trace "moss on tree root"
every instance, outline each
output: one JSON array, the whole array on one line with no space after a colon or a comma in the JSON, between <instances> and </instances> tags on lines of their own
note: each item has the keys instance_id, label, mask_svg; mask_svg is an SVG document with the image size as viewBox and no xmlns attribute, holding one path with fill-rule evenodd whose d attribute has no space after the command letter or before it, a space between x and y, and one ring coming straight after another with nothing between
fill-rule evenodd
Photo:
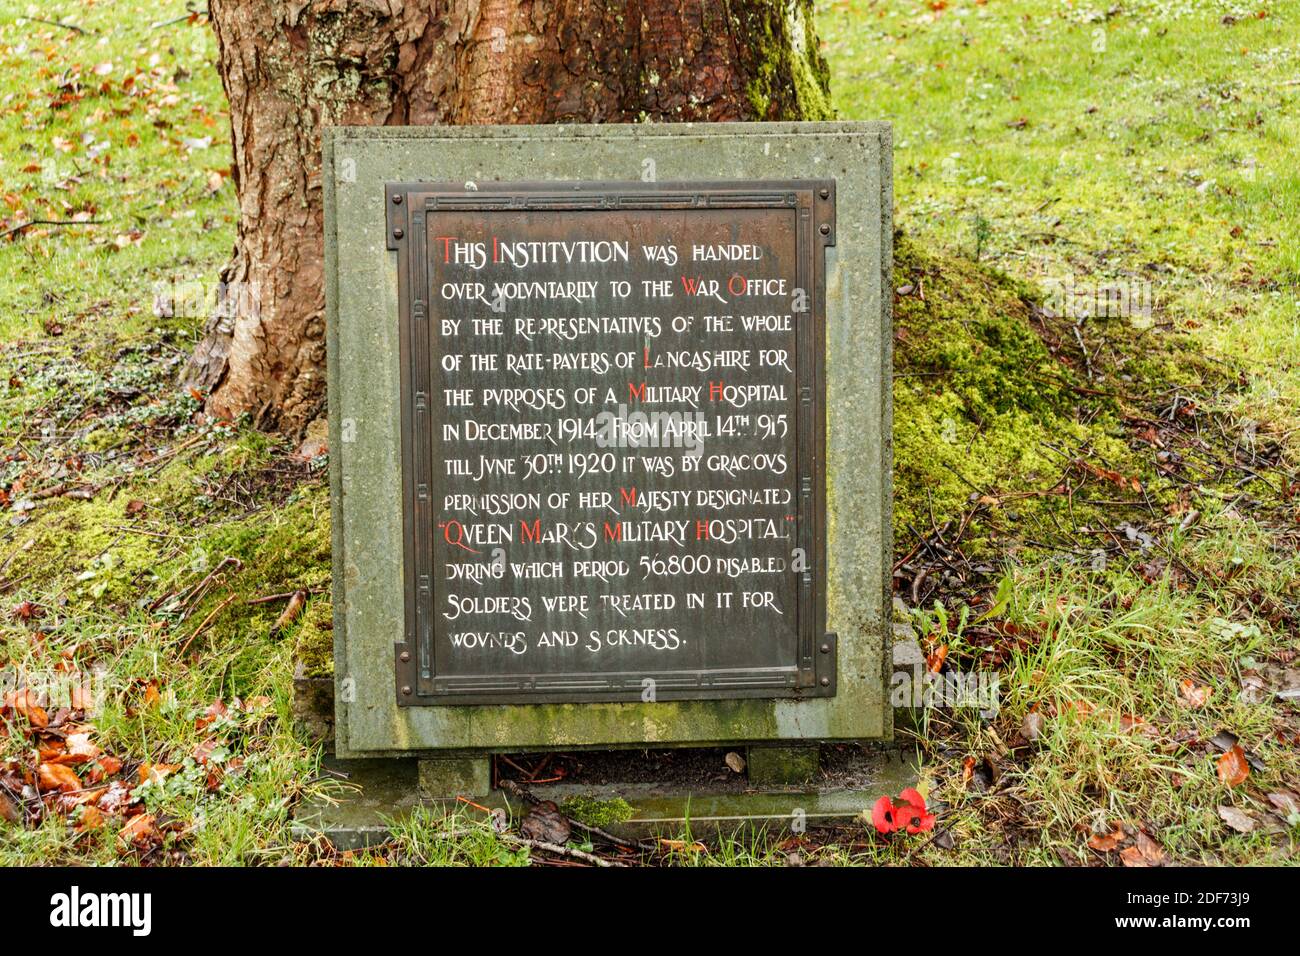
<instances>
[{"instance_id":1,"label":"moss on tree root","mask_svg":"<svg viewBox=\"0 0 1300 956\"><path fill-rule=\"evenodd\" d=\"M1087 344L1088 360L1074 339L1075 320L1047 315L1026 286L961 254L925 249L901 235L895 249L894 463L896 541L903 552L921 536L982 502L987 510L984 520L973 523L962 548L970 557L1002 558L1041 529L1051 538L1057 525L1075 528L1103 517L1103 509L1051 491L1081 461L1145 485L1154 475L1150 457L1133 452L1125 419L1150 394L1175 385L1204 388L1205 364L1179 338L1137 328L1123 318L1082 322L1078 338Z\"/></svg>"}]
</instances>

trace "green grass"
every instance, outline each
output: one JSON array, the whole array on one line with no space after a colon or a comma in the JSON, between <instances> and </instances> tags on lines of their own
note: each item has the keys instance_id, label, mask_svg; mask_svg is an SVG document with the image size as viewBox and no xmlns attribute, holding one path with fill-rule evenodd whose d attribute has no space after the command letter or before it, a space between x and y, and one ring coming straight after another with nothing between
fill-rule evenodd
<instances>
[{"instance_id":1,"label":"green grass","mask_svg":"<svg viewBox=\"0 0 1300 956\"><path fill-rule=\"evenodd\" d=\"M871 3L841 0L819 4L819 22L832 68L836 106L844 117L890 120L894 125L897 222L910 233L951 248L972 249L977 218L991 226L985 254L992 263L1032 285L1072 277L1077 284L1150 282L1157 327L1193 331L1200 346L1248 372L1251 385L1237 400L1240 413L1266 423L1294 444L1300 424L1300 184L1293 158L1300 136L1300 48L1295 45L1296 3L1141 2L1119 6L1046 0Z\"/></svg>"},{"instance_id":2,"label":"green grass","mask_svg":"<svg viewBox=\"0 0 1300 956\"><path fill-rule=\"evenodd\" d=\"M1002 694L996 716L931 709L902 740L921 755L922 786L949 839L877 835L864 825L790 836L754 830L719 839L680 834L644 859L674 865L1119 863L1119 852L1089 849L1088 837L1126 826L1126 847L1141 828L1178 863L1275 863L1292 859L1300 831L1231 833L1216 812L1225 804L1260 813L1269 792L1300 787L1300 716L1271 695L1297 648L1300 511L1290 493L1300 432L1300 187L1296 174L1300 51L1293 42L1300 2L1246 8L1194 0L1109 7L1049 2L850 2L819 3L819 23L841 116L894 122L898 297L895 394L898 558L939 527L963 574L905 578L899 593L927 651L946 650L948 668L997 670ZM20 227L0 242L0 483L8 505L0 532L0 669L34 686L71 680L93 687L92 742L125 762L117 777L136 782L145 763L167 769L134 793L157 829L144 846L123 846L120 818L89 828L83 812L35 811L22 827L0 822L0 862L519 865L533 858L468 806L448 819L421 812L399 823L388 846L355 854L290 839L289 818L299 797L337 785L318 781L319 753L294 733L289 692L295 658L329 672L329 503L320 463L299 461L285 441L202 417L198 400L173 385L207 314L203 301L157 316L157 292L210 291L232 245L236 218L225 107L204 22L151 25L185 15L181 2L98 3L0 4L0 232ZM1039 306L1064 279L1083 291L1118 282L1152 304L1150 313L1101 319L1045 316ZM0 720L0 780L10 783L33 763L30 727L12 708ZM1213 736L1227 729L1257 761L1242 787L1218 782ZM284 601L246 602L299 589L310 593L302 614L277 628ZM86 34L21 19L23 14L76 23ZM1184 687L1209 690L1204 703L1189 704ZM204 713L220 699L229 713L210 723ZM19 227L33 219L72 220L70 225Z\"/></svg>"}]
</instances>

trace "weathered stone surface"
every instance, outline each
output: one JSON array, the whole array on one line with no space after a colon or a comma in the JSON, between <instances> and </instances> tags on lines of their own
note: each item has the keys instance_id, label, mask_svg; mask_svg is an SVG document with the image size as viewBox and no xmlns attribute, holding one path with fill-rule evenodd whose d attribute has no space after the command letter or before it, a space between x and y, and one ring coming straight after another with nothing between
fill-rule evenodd
<instances>
[{"instance_id":1,"label":"weathered stone surface","mask_svg":"<svg viewBox=\"0 0 1300 956\"><path fill-rule=\"evenodd\" d=\"M597 786L567 783L529 786L535 799L554 801L572 815L574 807L591 808L607 801L621 811L590 822L630 839L655 834L677 837L687 825L695 836L753 827L798 829L858 819L881 794L893 794L918 783L915 762L890 749L859 755L852 773L851 787L836 779L828 787L817 782L797 793L786 787L766 792L759 788L737 793L696 786L687 788L669 779L652 784L612 782ZM323 766L339 784L308 798L297 810L292 828L296 840L324 836L342 850L381 843L390 838L390 823L404 821L417 806L446 811L458 809L454 801L423 796L418 787L417 761L409 759L342 760L326 757ZM486 807L507 809L516 820L528 810L527 803L501 789L475 801Z\"/></svg>"},{"instance_id":2,"label":"weathered stone surface","mask_svg":"<svg viewBox=\"0 0 1300 956\"><path fill-rule=\"evenodd\" d=\"M510 750L676 743L701 744L803 739L843 740L888 738L892 732L887 676L892 648L888 597L891 544L890 268L892 191L889 126L875 123L759 124L412 128L333 128L325 141L326 241L332 483L338 753L343 756L378 756L452 749ZM827 252L828 629L839 636L837 696L813 700L755 700L400 708L393 686L393 646L403 633L399 383L396 254L385 249L384 182L423 180L449 182L556 179L640 180L650 167L658 180L834 177L837 181L836 245Z\"/></svg>"},{"instance_id":3,"label":"weathered stone surface","mask_svg":"<svg viewBox=\"0 0 1300 956\"><path fill-rule=\"evenodd\" d=\"M419 759L418 764L418 783L421 794L434 798L453 799L458 796L473 797L483 796L491 792L491 758L487 756L440 755Z\"/></svg>"},{"instance_id":4,"label":"weathered stone surface","mask_svg":"<svg viewBox=\"0 0 1300 956\"><path fill-rule=\"evenodd\" d=\"M808 784L816 780L820 769L819 747L815 744L786 746L772 745L751 746L748 751L748 774L750 782L756 787L773 786L795 786Z\"/></svg>"}]
</instances>

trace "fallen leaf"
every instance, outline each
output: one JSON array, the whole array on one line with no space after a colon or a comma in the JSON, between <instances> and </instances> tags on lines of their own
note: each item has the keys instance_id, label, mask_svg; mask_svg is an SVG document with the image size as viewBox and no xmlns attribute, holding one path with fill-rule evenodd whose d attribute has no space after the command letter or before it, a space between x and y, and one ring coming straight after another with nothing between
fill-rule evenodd
<instances>
[{"instance_id":1,"label":"fallen leaf","mask_svg":"<svg viewBox=\"0 0 1300 956\"><path fill-rule=\"evenodd\" d=\"M161 695L156 680L150 680L145 684L143 695L143 700L146 707L150 707L155 706L161 702Z\"/></svg>"},{"instance_id":2,"label":"fallen leaf","mask_svg":"<svg viewBox=\"0 0 1300 956\"><path fill-rule=\"evenodd\" d=\"M123 812L133 801L130 791L125 784L119 781L111 784L104 793L97 801L97 806L106 813L115 814Z\"/></svg>"},{"instance_id":3,"label":"fallen leaf","mask_svg":"<svg viewBox=\"0 0 1300 956\"><path fill-rule=\"evenodd\" d=\"M228 709L222 700L217 699L207 708L202 716L196 719L195 723L196 729L201 730L219 719L227 716L229 712Z\"/></svg>"},{"instance_id":4,"label":"fallen leaf","mask_svg":"<svg viewBox=\"0 0 1300 956\"><path fill-rule=\"evenodd\" d=\"M153 764L145 762L138 768L138 782L142 784L152 782L161 782L174 772L179 769L179 765L165 764Z\"/></svg>"},{"instance_id":5,"label":"fallen leaf","mask_svg":"<svg viewBox=\"0 0 1300 956\"><path fill-rule=\"evenodd\" d=\"M37 704L37 698L35 694L26 688L20 688L5 695L3 699L3 709L17 714L25 718L34 727L38 729L47 727L49 720L46 711Z\"/></svg>"},{"instance_id":6,"label":"fallen leaf","mask_svg":"<svg viewBox=\"0 0 1300 956\"><path fill-rule=\"evenodd\" d=\"M17 802L11 798L7 791L0 787L0 818L11 824L21 823L22 817L22 812Z\"/></svg>"},{"instance_id":7,"label":"fallen leaf","mask_svg":"<svg viewBox=\"0 0 1300 956\"><path fill-rule=\"evenodd\" d=\"M64 765L49 763L42 763L38 771L38 785L40 790L49 791L71 792L80 790L82 786L80 779L72 769Z\"/></svg>"},{"instance_id":8,"label":"fallen leaf","mask_svg":"<svg viewBox=\"0 0 1300 956\"><path fill-rule=\"evenodd\" d=\"M1285 815L1289 817L1293 815L1300 815L1300 797L1291 791L1268 792L1267 798L1271 804Z\"/></svg>"},{"instance_id":9,"label":"fallen leaf","mask_svg":"<svg viewBox=\"0 0 1300 956\"><path fill-rule=\"evenodd\" d=\"M155 817L151 814L143 813L131 818L122 828L119 832L119 839L126 848L134 848L144 850L150 849L161 842L161 834L156 825Z\"/></svg>"},{"instance_id":10,"label":"fallen leaf","mask_svg":"<svg viewBox=\"0 0 1300 956\"><path fill-rule=\"evenodd\" d=\"M533 807L520 824L520 833L527 839L561 845L569 839L571 828L568 820L559 810L558 806L550 801L542 801Z\"/></svg>"},{"instance_id":11,"label":"fallen leaf","mask_svg":"<svg viewBox=\"0 0 1300 956\"><path fill-rule=\"evenodd\" d=\"M706 848L701 842L692 842L688 844L686 841L679 839L660 838L659 843L666 848L673 851L695 853L703 852Z\"/></svg>"},{"instance_id":12,"label":"fallen leaf","mask_svg":"<svg viewBox=\"0 0 1300 956\"><path fill-rule=\"evenodd\" d=\"M90 765L84 775L87 782L94 784L101 782L120 771L122 766L122 761L118 758L106 755L102 755Z\"/></svg>"},{"instance_id":13,"label":"fallen leaf","mask_svg":"<svg viewBox=\"0 0 1300 956\"><path fill-rule=\"evenodd\" d=\"M211 764L208 768L205 783L206 789L210 792L215 792L220 788L225 776L224 770L218 764Z\"/></svg>"},{"instance_id":14,"label":"fallen leaf","mask_svg":"<svg viewBox=\"0 0 1300 956\"><path fill-rule=\"evenodd\" d=\"M1241 785L1249 777L1249 766L1243 751L1239 744L1234 746L1222 754L1216 761L1218 779L1227 786L1234 787Z\"/></svg>"},{"instance_id":15,"label":"fallen leaf","mask_svg":"<svg viewBox=\"0 0 1300 956\"><path fill-rule=\"evenodd\" d=\"M1166 854L1161 846L1143 831L1138 831L1135 845L1126 848L1120 852L1121 861L1125 867L1149 867L1162 866L1167 860Z\"/></svg>"},{"instance_id":16,"label":"fallen leaf","mask_svg":"<svg viewBox=\"0 0 1300 956\"><path fill-rule=\"evenodd\" d=\"M1090 848L1102 852L1108 852L1114 849L1127 837L1122 824L1116 824L1113 832L1102 834L1095 834L1087 841Z\"/></svg>"},{"instance_id":17,"label":"fallen leaf","mask_svg":"<svg viewBox=\"0 0 1300 956\"><path fill-rule=\"evenodd\" d=\"M1081 717L1085 718L1089 716L1094 712L1095 708L1089 701L1082 699L1066 701L1063 706L1063 710L1068 711L1073 711Z\"/></svg>"},{"instance_id":18,"label":"fallen leaf","mask_svg":"<svg viewBox=\"0 0 1300 956\"><path fill-rule=\"evenodd\" d=\"M1240 833L1249 833L1255 829L1256 823L1255 819L1243 810L1229 805L1222 805L1217 808L1219 817L1232 829Z\"/></svg>"},{"instance_id":19,"label":"fallen leaf","mask_svg":"<svg viewBox=\"0 0 1300 956\"><path fill-rule=\"evenodd\" d=\"M73 710L79 711L88 716L94 713L94 695L90 686L84 684L73 687L71 691L71 705Z\"/></svg>"},{"instance_id":20,"label":"fallen leaf","mask_svg":"<svg viewBox=\"0 0 1300 956\"><path fill-rule=\"evenodd\" d=\"M289 600L284 610L274 624L273 631L279 631L291 624L301 613L305 604L307 595L305 590L300 589L295 591Z\"/></svg>"},{"instance_id":21,"label":"fallen leaf","mask_svg":"<svg viewBox=\"0 0 1300 956\"><path fill-rule=\"evenodd\" d=\"M192 752L192 756L196 763L200 765L206 765L218 743L216 737L210 737L201 742Z\"/></svg>"},{"instance_id":22,"label":"fallen leaf","mask_svg":"<svg viewBox=\"0 0 1300 956\"><path fill-rule=\"evenodd\" d=\"M104 813L95 805L88 804L81 807L76 822L76 828L83 831L99 829L104 823Z\"/></svg>"},{"instance_id":23,"label":"fallen leaf","mask_svg":"<svg viewBox=\"0 0 1300 956\"><path fill-rule=\"evenodd\" d=\"M30 601L25 600L14 606L12 610L12 614L16 619L26 621L35 618L41 617L43 612L38 605Z\"/></svg>"},{"instance_id":24,"label":"fallen leaf","mask_svg":"<svg viewBox=\"0 0 1300 956\"><path fill-rule=\"evenodd\" d=\"M1213 690L1208 686L1198 685L1190 679L1184 679L1179 685L1180 702L1185 706L1194 709L1198 709L1205 706Z\"/></svg>"},{"instance_id":25,"label":"fallen leaf","mask_svg":"<svg viewBox=\"0 0 1300 956\"><path fill-rule=\"evenodd\" d=\"M1021 731L1027 741L1036 741L1041 736L1046 724L1046 719L1043 714L1036 710L1030 710L1023 719Z\"/></svg>"},{"instance_id":26,"label":"fallen leaf","mask_svg":"<svg viewBox=\"0 0 1300 956\"><path fill-rule=\"evenodd\" d=\"M1125 732L1134 732L1144 734L1150 736L1156 736L1156 731L1147 722L1144 718L1136 715L1125 714L1120 716L1120 728Z\"/></svg>"},{"instance_id":27,"label":"fallen leaf","mask_svg":"<svg viewBox=\"0 0 1300 956\"><path fill-rule=\"evenodd\" d=\"M85 763L95 759L102 753L101 749L90 740L90 732L70 734L65 740L65 752L56 761L65 764L76 764Z\"/></svg>"}]
</instances>

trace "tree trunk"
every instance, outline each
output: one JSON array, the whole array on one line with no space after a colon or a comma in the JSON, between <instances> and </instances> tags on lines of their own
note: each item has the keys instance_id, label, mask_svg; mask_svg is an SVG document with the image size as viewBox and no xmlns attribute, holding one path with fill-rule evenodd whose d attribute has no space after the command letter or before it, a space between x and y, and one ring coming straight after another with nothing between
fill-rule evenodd
<instances>
[{"instance_id":1,"label":"tree trunk","mask_svg":"<svg viewBox=\"0 0 1300 956\"><path fill-rule=\"evenodd\" d=\"M812 23L812 0L495 0L210 0L211 19L219 44L219 70L230 105L234 177L240 213L234 256L222 274L228 296L211 318L185 373L186 383L206 394L208 412L225 419L249 412L258 425L297 434L324 409L325 362L320 127L331 124L382 125L819 119L828 117L827 70Z\"/></svg>"}]
</instances>

